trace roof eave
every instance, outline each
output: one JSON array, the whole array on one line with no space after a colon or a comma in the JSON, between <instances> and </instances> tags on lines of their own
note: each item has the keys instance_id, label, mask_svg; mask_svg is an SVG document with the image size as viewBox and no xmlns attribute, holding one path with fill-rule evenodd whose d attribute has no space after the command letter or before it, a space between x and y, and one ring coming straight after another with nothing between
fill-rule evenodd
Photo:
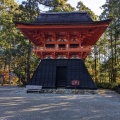
<instances>
[{"instance_id":1,"label":"roof eave","mask_svg":"<svg viewBox=\"0 0 120 120\"><path fill-rule=\"evenodd\" d=\"M21 22L14 21L16 22L14 22L17 27L18 23L20 25L21 24L22 25L26 25L31 26L29 25L35 26L33 25L37 26L35 25L39 26L46 25L84 25L85 23L85 25L89 24L93 24L104 23L109 23L113 20L112 19L108 19L106 20L97 21L87 22L83 22L69 23L35 23Z\"/></svg>"}]
</instances>

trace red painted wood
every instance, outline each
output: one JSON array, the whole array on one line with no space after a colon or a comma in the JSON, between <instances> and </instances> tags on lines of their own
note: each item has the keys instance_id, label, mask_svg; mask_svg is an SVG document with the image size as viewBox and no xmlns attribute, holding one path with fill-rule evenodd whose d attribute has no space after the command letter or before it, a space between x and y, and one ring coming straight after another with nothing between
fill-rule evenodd
<instances>
[{"instance_id":1,"label":"red painted wood","mask_svg":"<svg viewBox=\"0 0 120 120\"><path fill-rule=\"evenodd\" d=\"M42 59L45 59L46 57L50 57L55 59L60 57L69 59L70 58L77 58L84 59L89 55L91 51L91 47L95 44L107 27L109 25L110 21L106 21L102 22L95 22L87 24L71 25L27 25L18 23L16 25L20 30L34 45L33 51L36 55ZM71 43L72 45L77 44L78 44L79 47L77 48L72 48L70 47ZM50 46L50 44L52 44L56 47L52 48L47 48L46 45ZM63 46L63 48L60 48L60 46ZM64 47L65 45L65 49Z\"/></svg>"}]
</instances>

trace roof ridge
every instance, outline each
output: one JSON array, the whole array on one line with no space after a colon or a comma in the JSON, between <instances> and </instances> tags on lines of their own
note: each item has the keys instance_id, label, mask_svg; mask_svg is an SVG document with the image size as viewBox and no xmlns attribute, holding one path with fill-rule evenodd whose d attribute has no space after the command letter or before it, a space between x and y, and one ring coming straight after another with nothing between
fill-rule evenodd
<instances>
[{"instance_id":1,"label":"roof ridge","mask_svg":"<svg viewBox=\"0 0 120 120\"><path fill-rule=\"evenodd\" d=\"M73 12L42 12L39 14L76 14L74 13L79 14L81 14L79 13L84 14L89 14L87 12L83 11L77 11Z\"/></svg>"}]
</instances>

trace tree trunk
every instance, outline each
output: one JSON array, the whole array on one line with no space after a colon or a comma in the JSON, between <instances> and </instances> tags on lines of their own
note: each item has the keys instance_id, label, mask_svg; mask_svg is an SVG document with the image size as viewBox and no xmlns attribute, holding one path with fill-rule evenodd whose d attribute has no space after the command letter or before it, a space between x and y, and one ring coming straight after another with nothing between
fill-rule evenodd
<instances>
[{"instance_id":1,"label":"tree trunk","mask_svg":"<svg viewBox=\"0 0 120 120\"><path fill-rule=\"evenodd\" d=\"M117 36L117 30L115 30L115 34L116 32L115 37L115 38L114 51L115 51L114 58L114 67L113 78L113 82L116 82L117 71L116 68L117 64L116 63L117 60L115 59L117 59L116 54L117 56L117 52L116 43L118 34Z\"/></svg>"},{"instance_id":2,"label":"tree trunk","mask_svg":"<svg viewBox=\"0 0 120 120\"><path fill-rule=\"evenodd\" d=\"M111 69L111 82L115 81L113 79L114 66L114 60L113 51L113 47L112 34L112 29L111 31L111 39L110 37L111 45L111 55L112 53L111 57L112 55L111 61L112 59L112 63L111 66L112 64Z\"/></svg>"},{"instance_id":3,"label":"tree trunk","mask_svg":"<svg viewBox=\"0 0 120 120\"><path fill-rule=\"evenodd\" d=\"M28 46L27 59L27 65L26 63L27 67L26 65L27 70L26 68L27 76L27 83L30 79L30 63L31 51L31 43L30 40Z\"/></svg>"},{"instance_id":4,"label":"tree trunk","mask_svg":"<svg viewBox=\"0 0 120 120\"><path fill-rule=\"evenodd\" d=\"M98 82L97 77L97 63L96 52L97 54L96 50L96 46L95 44L94 51L95 59L94 63L95 69L95 81Z\"/></svg>"},{"instance_id":5,"label":"tree trunk","mask_svg":"<svg viewBox=\"0 0 120 120\"><path fill-rule=\"evenodd\" d=\"M9 62L8 70L9 76L9 85L11 85L11 63Z\"/></svg>"}]
</instances>

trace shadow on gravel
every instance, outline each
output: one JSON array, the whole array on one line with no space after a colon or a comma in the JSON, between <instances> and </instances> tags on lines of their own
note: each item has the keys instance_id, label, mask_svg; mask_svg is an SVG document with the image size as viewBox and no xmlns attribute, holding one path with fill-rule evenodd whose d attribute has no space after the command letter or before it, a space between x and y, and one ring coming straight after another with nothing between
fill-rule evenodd
<instances>
[{"instance_id":1,"label":"shadow on gravel","mask_svg":"<svg viewBox=\"0 0 120 120\"><path fill-rule=\"evenodd\" d=\"M17 88L17 87L13 90L20 91L15 94L14 93L16 92L9 92L2 94L0 94L0 120L111 120L109 119L118 120L119 117L120 119L120 96L113 91L107 90L99 90L99 93L96 95L62 95L44 94L40 94L36 93L28 94L24 92L24 88ZM1 86L0 89L1 91Z\"/></svg>"}]
</instances>

